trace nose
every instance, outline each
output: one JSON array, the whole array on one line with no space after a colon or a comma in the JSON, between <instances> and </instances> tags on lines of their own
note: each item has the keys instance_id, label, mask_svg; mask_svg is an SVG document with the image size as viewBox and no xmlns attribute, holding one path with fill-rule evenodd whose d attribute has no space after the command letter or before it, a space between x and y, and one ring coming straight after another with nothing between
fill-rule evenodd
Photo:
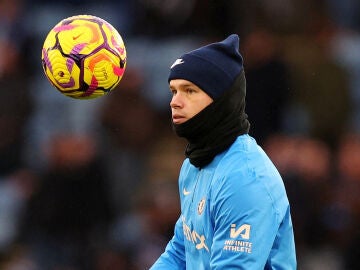
<instances>
[{"instance_id":1,"label":"nose","mask_svg":"<svg viewBox=\"0 0 360 270\"><path fill-rule=\"evenodd\" d=\"M172 97L170 104L170 107L173 108L181 108L183 105L183 103L179 94L174 94Z\"/></svg>"}]
</instances>

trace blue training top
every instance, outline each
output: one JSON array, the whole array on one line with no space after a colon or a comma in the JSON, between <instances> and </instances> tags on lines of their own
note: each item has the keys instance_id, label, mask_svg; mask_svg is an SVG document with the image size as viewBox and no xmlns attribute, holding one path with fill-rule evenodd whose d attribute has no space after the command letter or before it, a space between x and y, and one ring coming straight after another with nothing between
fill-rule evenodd
<instances>
[{"instance_id":1,"label":"blue training top","mask_svg":"<svg viewBox=\"0 0 360 270\"><path fill-rule=\"evenodd\" d=\"M207 270L245 269L249 270L266 269L289 270L296 269L296 257L293 230L288 200L282 179L276 168L266 154L250 135L240 135L228 150L216 156L212 162L202 169L195 168L186 158L182 166L179 177L179 186L181 205L181 214L175 226L174 236L169 242L165 251L150 269L152 270L166 269Z\"/></svg>"}]
</instances>

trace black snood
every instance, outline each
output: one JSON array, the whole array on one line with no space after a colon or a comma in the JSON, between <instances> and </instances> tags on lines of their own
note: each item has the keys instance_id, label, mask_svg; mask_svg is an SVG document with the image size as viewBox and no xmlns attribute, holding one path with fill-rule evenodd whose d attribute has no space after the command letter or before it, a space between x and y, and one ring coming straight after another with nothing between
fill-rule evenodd
<instances>
[{"instance_id":1,"label":"black snood","mask_svg":"<svg viewBox=\"0 0 360 270\"><path fill-rule=\"evenodd\" d=\"M221 97L217 99L196 115L184 123L180 124L173 124L173 129L178 136L186 138L189 143L186 148L185 154L193 165L200 168L205 166L211 162L215 156L228 148L235 141L238 136L249 132L250 124L247 118L245 111L246 81L243 69L237 77L232 85Z\"/></svg>"}]
</instances>

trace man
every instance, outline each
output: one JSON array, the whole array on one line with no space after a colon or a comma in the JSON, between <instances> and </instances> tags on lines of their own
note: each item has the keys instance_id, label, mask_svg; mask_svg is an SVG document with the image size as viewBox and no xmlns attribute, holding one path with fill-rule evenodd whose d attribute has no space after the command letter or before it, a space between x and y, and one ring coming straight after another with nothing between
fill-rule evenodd
<instances>
[{"instance_id":1,"label":"man","mask_svg":"<svg viewBox=\"0 0 360 270\"><path fill-rule=\"evenodd\" d=\"M179 177L179 187L181 203L181 214L175 226L174 236L169 242L165 251L155 263L150 270L167 269L175 270L180 269L194 270L211 269L245 269L249 270L264 269L296 269L296 260L294 239L288 199L281 177L272 162L252 137L248 135L250 125L245 112L245 97L246 87L242 56L239 52L239 37L233 34L223 41L205 46L185 54L175 61L171 68L168 80L173 97L170 104L172 113L173 127L176 134L187 139L186 158L182 166Z\"/></svg>"}]
</instances>

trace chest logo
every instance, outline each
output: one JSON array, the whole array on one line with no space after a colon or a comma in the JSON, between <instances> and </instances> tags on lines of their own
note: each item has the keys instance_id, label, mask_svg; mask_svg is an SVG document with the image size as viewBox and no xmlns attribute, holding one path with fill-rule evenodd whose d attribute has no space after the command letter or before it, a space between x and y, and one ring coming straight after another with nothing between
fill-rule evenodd
<instances>
[{"instance_id":1,"label":"chest logo","mask_svg":"<svg viewBox=\"0 0 360 270\"><path fill-rule=\"evenodd\" d=\"M186 239L194 244L197 250L201 250L204 249L208 252L209 252L209 249L206 243L206 239L204 235L200 235L196 230L193 230L186 224L185 219L184 217L182 218L183 222L183 230L184 236Z\"/></svg>"},{"instance_id":2,"label":"chest logo","mask_svg":"<svg viewBox=\"0 0 360 270\"><path fill-rule=\"evenodd\" d=\"M199 215L201 215L203 212L205 207L205 203L206 201L204 197L203 200L202 198L200 202L199 202L197 210Z\"/></svg>"},{"instance_id":3,"label":"chest logo","mask_svg":"<svg viewBox=\"0 0 360 270\"><path fill-rule=\"evenodd\" d=\"M183 191L183 195L187 196L188 195L192 192L188 191L184 188Z\"/></svg>"}]
</instances>

